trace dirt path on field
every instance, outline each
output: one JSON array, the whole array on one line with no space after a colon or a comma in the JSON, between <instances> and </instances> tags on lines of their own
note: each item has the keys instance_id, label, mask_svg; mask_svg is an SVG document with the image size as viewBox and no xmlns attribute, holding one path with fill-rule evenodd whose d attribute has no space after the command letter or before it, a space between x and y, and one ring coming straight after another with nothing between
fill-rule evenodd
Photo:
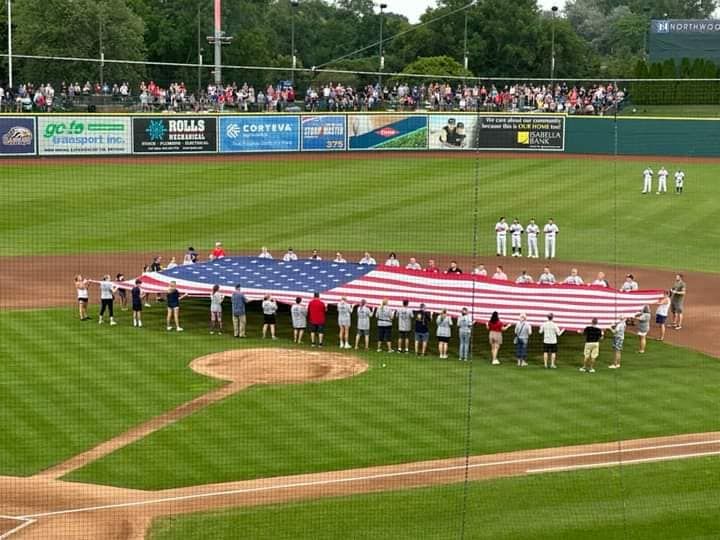
<instances>
[{"instance_id":1,"label":"dirt path on field","mask_svg":"<svg viewBox=\"0 0 720 540\"><path fill-rule=\"evenodd\" d=\"M82 467L186 417L203 408L207 407L251 386L262 384L293 384L334 380L359 375L368 369L367 363L352 355L337 353L273 348L269 349L242 349L230 350L201 357L191 362L190 368L202 375L231 382L181 405L93 448L41 472L34 477L46 479L58 479Z\"/></svg>"},{"instance_id":2,"label":"dirt path on field","mask_svg":"<svg viewBox=\"0 0 720 540\"><path fill-rule=\"evenodd\" d=\"M173 256L181 260L182 252L150 253L100 253L69 255L21 257L0 257L0 309L44 308L74 305L75 293L73 283L74 276L79 273L91 279L98 279L108 272L113 276L123 271L128 279L140 274L144 266L150 263L154 256L161 254L165 263ZM720 275L700 272L683 272L688 288L685 319L682 331L668 330L666 339L670 344L694 349L715 357L720 357L720 295ZM667 270L631 267L604 263L582 263L554 260L550 268L559 279L569 274L570 267L577 267L586 281L592 281L598 271L604 271L612 285L619 287L627 273L633 273L642 288L653 289L667 289L673 284L674 272ZM486 257L483 262L492 275L496 264L502 264L510 277L518 275L523 268L537 278L546 263L541 259L523 259ZM472 257L460 256L456 258L462 270L471 271L473 264ZM397 253L402 262L416 255L423 265L432 255ZM98 296L98 288L91 288L91 315L95 313ZM439 255L434 259L441 268L446 268L450 262L449 255ZM357 260L363 255L358 252L345 252L344 256L349 260ZM320 252L325 259L333 259L334 253ZM257 255L257 253L245 253L228 250L237 255ZM654 327L650 336L658 334ZM374 254L380 260L380 254Z\"/></svg>"},{"instance_id":3,"label":"dirt path on field","mask_svg":"<svg viewBox=\"0 0 720 540\"><path fill-rule=\"evenodd\" d=\"M0 477L0 490L3 494L0 511L5 517L14 516L18 519L1 521L7 528L22 523L21 519L32 520L29 525L12 535L12 539L83 539L92 538L115 539L142 539L153 519L164 516L242 506L253 506L404 489L462 482L466 479L476 480L652 462L720 454L720 432L705 433L495 454L433 461L217 484L150 492L64 482L40 477L26 478Z\"/></svg>"}]
</instances>

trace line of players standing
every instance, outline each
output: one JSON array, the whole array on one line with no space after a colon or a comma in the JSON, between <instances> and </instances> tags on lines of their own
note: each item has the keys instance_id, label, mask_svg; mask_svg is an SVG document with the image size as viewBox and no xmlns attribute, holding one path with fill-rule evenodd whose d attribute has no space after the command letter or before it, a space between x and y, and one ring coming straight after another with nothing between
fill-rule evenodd
<instances>
[{"instance_id":1,"label":"line of players standing","mask_svg":"<svg viewBox=\"0 0 720 540\"><path fill-rule=\"evenodd\" d=\"M507 237L509 232L511 237L512 257L522 257L522 234L527 233L528 252L527 255L530 258L539 258L538 245L538 236L540 233L540 228L532 218L526 228L521 225L518 219L514 219L512 223L508 224L505 217L501 217L495 226L496 240L496 252L497 256L507 256ZM545 241L545 246L544 255L546 259L550 259L555 258L556 250L556 241L559 229L551 217L543 227L542 231Z\"/></svg>"},{"instance_id":2,"label":"line of players standing","mask_svg":"<svg viewBox=\"0 0 720 540\"><path fill-rule=\"evenodd\" d=\"M652 192L652 183L654 172L651 167L648 166L643 172L643 187L642 194L648 194ZM669 173L663 165L658 172L658 188L656 194L667 193L667 180ZM680 195L683 191L684 185L685 174L680 168L674 173L675 187L675 193Z\"/></svg>"}]
</instances>

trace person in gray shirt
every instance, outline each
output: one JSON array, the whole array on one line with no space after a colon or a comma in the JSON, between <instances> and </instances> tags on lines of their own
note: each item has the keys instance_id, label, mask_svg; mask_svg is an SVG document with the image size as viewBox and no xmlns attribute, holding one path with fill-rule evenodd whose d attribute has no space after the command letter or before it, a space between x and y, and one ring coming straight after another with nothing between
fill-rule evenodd
<instances>
[{"instance_id":1,"label":"person in gray shirt","mask_svg":"<svg viewBox=\"0 0 720 540\"><path fill-rule=\"evenodd\" d=\"M526 313L521 313L519 316L519 320L515 325L515 335L514 342L516 346L516 351L517 367L527 367L528 345L529 339L532 332L532 326L527 321Z\"/></svg>"},{"instance_id":2,"label":"person in gray shirt","mask_svg":"<svg viewBox=\"0 0 720 540\"><path fill-rule=\"evenodd\" d=\"M337 309L339 332L339 347L342 349L350 349L349 338L350 333L351 317L353 306L347 302L346 297L342 297L340 302L337 305Z\"/></svg>"},{"instance_id":3,"label":"person in gray shirt","mask_svg":"<svg viewBox=\"0 0 720 540\"><path fill-rule=\"evenodd\" d=\"M235 338L246 338L246 307L247 299L242 293L240 284L237 284L231 298L232 309L233 329Z\"/></svg>"},{"instance_id":4,"label":"person in gray shirt","mask_svg":"<svg viewBox=\"0 0 720 540\"><path fill-rule=\"evenodd\" d=\"M443 309L436 319L436 336L438 340L438 347L439 357L442 359L448 359L448 344L451 336L452 318L447 313L447 309Z\"/></svg>"},{"instance_id":5,"label":"person in gray shirt","mask_svg":"<svg viewBox=\"0 0 720 540\"><path fill-rule=\"evenodd\" d=\"M303 306L301 297L296 297L295 303L291 308L291 317L293 329L293 342L299 344L302 342L302 338L307 325L307 307Z\"/></svg>"},{"instance_id":6,"label":"person in gray shirt","mask_svg":"<svg viewBox=\"0 0 720 540\"><path fill-rule=\"evenodd\" d=\"M398 342L398 352L409 353L410 336L413 325L413 311L408 307L409 302L406 298L402 303L402 307L397 310L398 328L399 333ZM404 343L404 349L403 346L403 341Z\"/></svg>"},{"instance_id":7,"label":"person in gray shirt","mask_svg":"<svg viewBox=\"0 0 720 540\"><path fill-rule=\"evenodd\" d=\"M368 306L365 299L362 299L357 309L357 331L355 343L355 349L358 350L361 337L364 337L365 350L369 350L370 320L373 315L373 309Z\"/></svg>"},{"instance_id":8,"label":"person in gray shirt","mask_svg":"<svg viewBox=\"0 0 720 540\"><path fill-rule=\"evenodd\" d=\"M462 308L461 315L457 320L459 339L459 359L462 361L468 361L470 352L470 345L473 322L472 318L468 313L468 308Z\"/></svg>"},{"instance_id":9,"label":"person in gray shirt","mask_svg":"<svg viewBox=\"0 0 720 540\"><path fill-rule=\"evenodd\" d=\"M392 348L392 323L394 315L394 311L389 307L387 299L383 299L380 306L376 310L375 315L377 319L378 338L377 347L377 352L381 352L383 343L385 343L387 348L387 352L390 353L394 352Z\"/></svg>"},{"instance_id":10,"label":"person in gray shirt","mask_svg":"<svg viewBox=\"0 0 720 540\"><path fill-rule=\"evenodd\" d=\"M639 348L638 353L645 353L647 335L649 331L651 318L650 309L649 305L645 305L640 313L635 314L635 318L638 322L638 329L637 334L639 337Z\"/></svg>"}]
</instances>

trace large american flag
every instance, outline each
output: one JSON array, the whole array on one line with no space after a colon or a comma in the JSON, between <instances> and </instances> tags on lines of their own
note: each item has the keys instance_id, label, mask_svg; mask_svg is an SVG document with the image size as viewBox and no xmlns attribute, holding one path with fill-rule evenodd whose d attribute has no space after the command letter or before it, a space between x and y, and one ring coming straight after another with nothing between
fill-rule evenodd
<instances>
[{"instance_id":1,"label":"large american flag","mask_svg":"<svg viewBox=\"0 0 720 540\"><path fill-rule=\"evenodd\" d=\"M357 304L364 298L370 306L377 306L386 298L391 307L398 308L406 298L411 308L417 309L422 302L429 311L438 312L444 308L455 318L465 306L476 321L486 321L493 311L498 311L502 320L511 323L517 321L520 313L525 313L531 324L538 325L545 321L548 313L553 313L555 322L561 327L571 330L584 328L596 316L601 327L608 327L619 319L630 317L642 310L643 306L656 303L662 298L662 290L623 292L614 289L590 286L518 284L467 274L439 274L384 266L309 260L285 261L259 258L234 256L142 275L142 289L149 293L165 292L170 282L175 281L180 292L197 297L207 297L216 283L222 293L229 295L234 292L236 283L241 285L243 294L251 301L260 300L270 293L279 303L292 304L298 296L307 301L316 290L327 304L336 304L344 296L350 304Z\"/></svg>"}]
</instances>

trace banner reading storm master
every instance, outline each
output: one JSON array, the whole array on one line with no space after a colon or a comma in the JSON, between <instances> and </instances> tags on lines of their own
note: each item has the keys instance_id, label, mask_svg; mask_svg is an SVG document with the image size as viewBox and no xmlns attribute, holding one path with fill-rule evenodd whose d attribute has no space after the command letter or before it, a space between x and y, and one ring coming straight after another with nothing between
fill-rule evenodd
<instances>
[{"instance_id":1,"label":"banner reading storm master","mask_svg":"<svg viewBox=\"0 0 720 540\"><path fill-rule=\"evenodd\" d=\"M130 118L107 116L53 116L38 116L38 154L43 155L90 155L129 154L131 149Z\"/></svg>"},{"instance_id":2,"label":"banner reading storm master","mask_svg":"<svg viewBox=\"0 0 720 540\"><path fill-rule=\"evenodd\" d=\"M35 154L35 122L34 118L22 117L0 117L0 156L9 155L31 155Z\"/></svg>"},{"instance_id":3,"label":"banner reading storm master","mask_svg":"<svg viewBox=\"0 0 720 540\"><path fill-rule=\"evenodd\" d=\"M346 137L345 120L345 116L337 115L332 116L324 115L305 115L301 117L302 131L302 151L332 151L345 150Z\"/></svg>"},{"instance_id":4,"label":"banner reading storm master","mask_svg":"<svg viewBox=\"0 0 720 540\"><path fill-rule=\"evenodd\" d=\"M485 150L564 151L565 138L565 116L557 116L502 115L496 116L480 116L478 119L473 140L477 141L477 149Z\"/></svg>"},{"instance_id":5,"label":"banner reading storm master","mask_svg":"<svg viewBox=\"0 0 720 540\"><path fill-rule=\"evenodd\" d=\"M156 117L144 117L140 118L133 118L133 153L214 153L217 149L217 121L215 117L160 118Z\"/></svg>"}]
</instances>

